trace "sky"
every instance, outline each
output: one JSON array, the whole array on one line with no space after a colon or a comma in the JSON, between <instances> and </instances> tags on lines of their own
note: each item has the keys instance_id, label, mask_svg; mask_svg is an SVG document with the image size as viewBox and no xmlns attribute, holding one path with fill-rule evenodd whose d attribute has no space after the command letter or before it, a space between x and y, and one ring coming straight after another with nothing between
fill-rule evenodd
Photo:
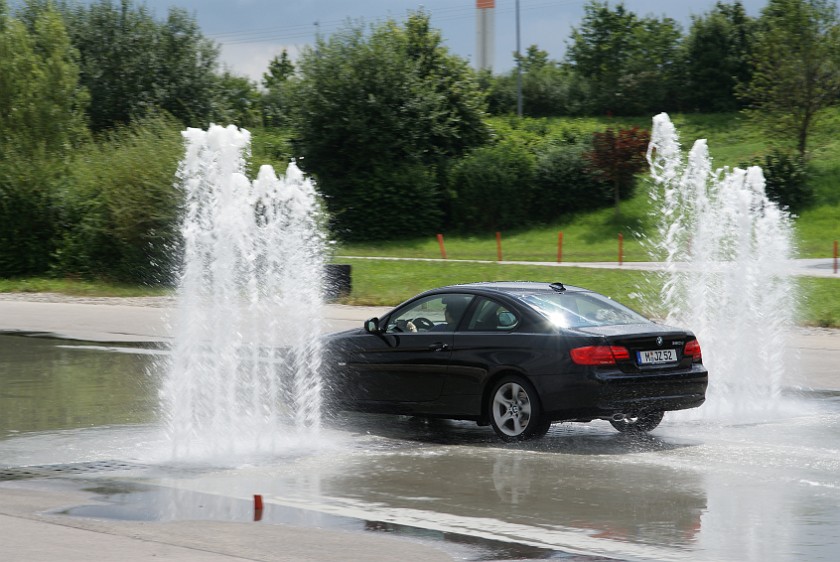
<instances>
[{"instance_id":1,"label":"sky","mask_svg":"<svg viewBox=\"0 0 840 562\"><path fill-rule=\"evenodd\" d=\"M312 45L318 32L326 36L339 29L349 21L374 23L391 17L401 22L410 11L422 8L430 13L432 26L441 31L444 42L450 51L474 63L476 47L476 0L295 0L144 0L158 19L163 19L171 5L183 8L196 18L204 34L221 45L221 63L233 72L259 81L270 60L285 49L294 60L304 45ZM519 0L521 51L534 44L547 51L551 59L562 60L573 27L580 26L586 0ZM495 52L493 56L493 72L500 73L513 69L516 46L516 0L495 0ZM624 0L625 7L639 16L671 17L688 30L692 15L701 15L713 7L717 0ZM767 0L742 0L748 14L757 17ZM609 6L614 7L619 3L611 0ZM11 1L12 6L22 2Z\"/></svg>"}]
</instances>

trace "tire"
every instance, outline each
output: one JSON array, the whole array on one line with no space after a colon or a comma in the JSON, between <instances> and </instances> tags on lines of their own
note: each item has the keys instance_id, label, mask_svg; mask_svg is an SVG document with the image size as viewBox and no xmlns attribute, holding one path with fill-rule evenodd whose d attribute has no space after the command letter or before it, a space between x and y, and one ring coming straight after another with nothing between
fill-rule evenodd
<instances>
[{"instance_id":1,"label":"tire","mask_svg":"<svg viewBox=\"0 0 840 562\"><path fill-rule=\"evenodd\" d=\"M546 422L542 417L542 409L536 390L527 380L517 376L506 376L495 384L490 395L488 407L490 423L497 435L506 442L516 442L541 437L549 430L550 421Z\"/></svg>"},{"instance_id":2,"label":"tire","mask_svg":"<svg viewBox=\"0 0 840 562\"><path fill-rule=\"evenodd\" d=\"M624 433L644 433L654 430L660 423L664 416L664 412L657 411L651 412L643 412L634 417L628 417L622 420L610 420L610 424L618 431Z\"/></svg>"}]
</instances>

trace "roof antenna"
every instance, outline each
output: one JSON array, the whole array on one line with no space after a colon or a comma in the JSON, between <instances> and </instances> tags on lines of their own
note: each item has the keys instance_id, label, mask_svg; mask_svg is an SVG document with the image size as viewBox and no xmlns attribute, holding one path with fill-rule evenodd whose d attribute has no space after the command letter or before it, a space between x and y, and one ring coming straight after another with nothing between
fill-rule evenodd
<instances>
[{"instance_id":1,"label":"roof antenna","mask_svg":"<svg viewBox=\"0 0 840 562\"><path fill-rule=\"evenodd\" d=\"M550 283L549 287L555 290L555 291L562 292L566 291L566 289L564 285L560 282Z\"/></svg>"}]
</instances>

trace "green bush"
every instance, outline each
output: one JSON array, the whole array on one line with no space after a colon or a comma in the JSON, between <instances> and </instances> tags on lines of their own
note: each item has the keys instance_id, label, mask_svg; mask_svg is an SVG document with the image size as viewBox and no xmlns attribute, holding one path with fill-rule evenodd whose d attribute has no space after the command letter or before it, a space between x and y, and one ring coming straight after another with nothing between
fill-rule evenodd
<instances>
[{"instance_id":1,"label":"green bush","mask_svg":"<svg viewBox=\"0 0 840 562\"><path fill-rule=\"evenodd\" d=\"M175 173L183 149L178 125L163 118L154 118L120 129L77 153L67 186L59 196L61 231L52 267L54 274L110 279L131 282L170 282L178 239L178 215L180 207L180 193L174 184Z\"/></svg>"},{"instance_id":2,"label":"green bush","mask_svg":"<svg viewBox=\"0 0 840 562\"><path fill-rule=\"evenodd\" d=\"M12 151L4 155L4 159L0 161L0 277L15 277L45 274L49 268L49 259L55 245L57 208L55 194L64 180L60 173L63 166L59 159L52 160L44 155L17 159Z\"/></svg>"},{"instance_id":3,"label":"green bush","mask_svg":"<svg viewBox=\"0 0 840 562\"><path fill-rule=\"evenodd\" d=\"M792 212L798 212L808 207L814 201L814 192L808 176L807 165L801 157L789 154L776 149L764 157L760 164L763 169L766 182L765 188L768 198L787 208Z\"/></svg>"},{"instance_id":4,"label":"green bush","mask_svg":"<svg viewBox=\"0 0 840 562\"><path fill-rule=\"evenodd\" d=\"M441 198L433 170L421 164L396 164L389 166L385 165L347 176L336 181L333 185L338 188L341 195L340 202L332 207L341 210L330 215L330 225L332 234L342 240L353 241L362 241L392 239L401 239L434 234L440 225L441 216L440 207Z\"/></svg>"},{"instance_id":5,"label":"green bush","mask_svg":"<svg viewBox=\"0 0 840 562\"><path fill-rule=\"evenodd\" d=\"M538 151L536 157L533 216L540 221L547 222L582 211L595 209L607 206L611 203L610 186L592 173L586 155L589 147L586 143L576 142L548 143Z\"/></svg>"},{"instance_id":6,"label":"green bush","mask_svg":"<svg viewBox=\"0 0 840 562\"><path fill-rule=\"evenodd\" d=\"M531 214L533 195L535 163L533 154L519 143L507 141L479 148L455 163L450 170L449 181L451 197L451 216L452 226L465 232L477 232L513 228L524 228L532 222Z\"/></svg>"}]
</instances>

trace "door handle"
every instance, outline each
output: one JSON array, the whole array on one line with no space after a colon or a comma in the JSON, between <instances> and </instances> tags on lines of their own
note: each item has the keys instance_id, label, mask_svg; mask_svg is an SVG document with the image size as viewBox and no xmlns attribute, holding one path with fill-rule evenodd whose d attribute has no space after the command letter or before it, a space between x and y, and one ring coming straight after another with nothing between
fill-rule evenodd
<instances>
[{"instance_id":1,"label":"door handle","mask_svg":"<svg viewBox=\"0 0 840 562\"><path fill-rule=\"evenodd\" d=\"M445 351L449 349L449 347L446 343L442 342L436 342L432 344L431 344L428 349L432 351Z\"/></svg>"}]
</instances>

